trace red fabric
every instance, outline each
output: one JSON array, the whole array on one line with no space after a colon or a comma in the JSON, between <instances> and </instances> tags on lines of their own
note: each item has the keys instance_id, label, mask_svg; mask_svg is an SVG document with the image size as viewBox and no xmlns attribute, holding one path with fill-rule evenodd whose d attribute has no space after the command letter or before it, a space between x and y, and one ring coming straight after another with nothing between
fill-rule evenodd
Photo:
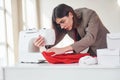
<instances>
[{"instance_id":1,"label":"red fabric","mask_svg":"<svg viewBox=\"0 0 120 80\"><path fill-rule=\"evenodd\" d=\"M76 53L78 54L73 53L65 54L61 54L53 56L52 55L56 53L54 52L44 52L46 51L42 52L43 55L46 60L50 63L57 64L62 63L66 64L73 63L78 63L80 58L85 56L90 54L86 53L84 54Z\"/></svg>"}]
</instances>

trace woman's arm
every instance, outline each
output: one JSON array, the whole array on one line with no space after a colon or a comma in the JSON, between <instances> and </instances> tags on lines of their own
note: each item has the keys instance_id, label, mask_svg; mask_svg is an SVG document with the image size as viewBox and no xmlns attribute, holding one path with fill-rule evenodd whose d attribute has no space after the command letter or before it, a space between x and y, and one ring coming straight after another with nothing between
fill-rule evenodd
<instances>
[{"instance_id":1,"label":"woman's arm","mask_svg":"<svg viewBox=\"0 0 120 80\"><path fill-rule=\"evenodd\" d=\"M65 46L67 47L59 48L55 48L53 47L47 50L49 52L55 52L55 55L60 54L64 54L65 53L73 50L72 46Z\"/></svg>"},{"instance_id":2,"label":"woman's arm","mask_svg":"<svg viewBox=\"0 0 120 80\"><path fill-rule=\"evenodd\" d=\"M71 45L75 51L77 53L78 53L91 46L95 43L99 29L99 27L102 27L100 26L101 22L97 14L94 12L95 13L91 13L93 14L91 15L87 24L88 24L85 29L85 36L79 41L78 41ZM85 16L84 15L84 17L85 17Z\"/></svg>"}]
</instances>

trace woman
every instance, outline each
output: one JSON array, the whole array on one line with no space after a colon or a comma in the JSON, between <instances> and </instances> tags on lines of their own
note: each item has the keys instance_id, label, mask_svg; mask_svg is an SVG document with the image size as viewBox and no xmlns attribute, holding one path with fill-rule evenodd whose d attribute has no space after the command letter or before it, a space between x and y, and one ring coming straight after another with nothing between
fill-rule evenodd
<instances>
[{"instance_id":1,"label":"woman","mask_svg":"<svg viewBox=\"0 0 120 80\"><path fill-rule=\"evenodd\" d=\"M89 47L88 54L89 52L91 56L96 56L96 49L105 48L107 47L106 40L106 34L110 32L105 28L95 11L92 10L87 8L81 8L74 10L73 9L73 8L65 4L61 4L57 6L56 6L53 11L52 18L52 23L53 29L54 29L56 34L56 38L55 45L61 41L66 34L68 34L75 42L72 44L68 46L61 48L55 48L51 46L47 46L45 47L50 48L46 51L51 51L56 53L57 54L63 54L68 51L74 51L75 53L79 53L85 49ZM41 36L35 40L34 44L38 47L45 45L44 38Z\"/></svg>"}]
</instances>

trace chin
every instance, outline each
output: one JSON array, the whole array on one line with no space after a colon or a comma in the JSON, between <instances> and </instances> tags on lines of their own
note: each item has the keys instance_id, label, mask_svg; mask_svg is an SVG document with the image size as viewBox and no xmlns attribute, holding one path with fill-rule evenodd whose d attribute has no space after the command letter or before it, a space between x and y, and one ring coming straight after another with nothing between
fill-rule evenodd
<instances>
[{"instance_id":1,"label":"chin","mask_svg":"<svg viewBox=\"0 0 120 80\"><path fill-rule=\"evenodd\" d=\"M72 30L72 27L68 29L68 30Z\"/></svg>"},{"instance_id":2,"label":"chin","mask_svg":"<svg viewBox=\"0 0 120 80\"><path fill-rule=\"evenodd\" d=\"M69 31L72 30L72 27L68 27L68 28L65 29Z\"/></svg>"},{"instance_id":3,"label":"chin","mask_svg":"<svg viewBox=\"0 0 120 80\"><path fill-rule=\"evenodd\" d=\"M65 29L69 31L72 29Z\"/></svg>"}]
</instances>

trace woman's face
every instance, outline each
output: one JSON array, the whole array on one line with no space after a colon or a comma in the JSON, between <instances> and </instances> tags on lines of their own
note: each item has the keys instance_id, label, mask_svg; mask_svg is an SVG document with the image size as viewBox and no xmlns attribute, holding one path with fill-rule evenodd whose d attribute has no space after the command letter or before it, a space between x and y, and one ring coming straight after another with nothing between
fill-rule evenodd
<instances>
[{"instance_id":1,"label":"woman's face","mask_svg":"<svg viewBox=\"0 0 120 80\"><path fill-rule=\"evenodd\" d=\"M61 29L70 30L72 29L73 23L73 16L71 12L69 12L68 16L66 16L62 18L56 18L56 23L60 25Z\"/></svg>"}]
</instances>

